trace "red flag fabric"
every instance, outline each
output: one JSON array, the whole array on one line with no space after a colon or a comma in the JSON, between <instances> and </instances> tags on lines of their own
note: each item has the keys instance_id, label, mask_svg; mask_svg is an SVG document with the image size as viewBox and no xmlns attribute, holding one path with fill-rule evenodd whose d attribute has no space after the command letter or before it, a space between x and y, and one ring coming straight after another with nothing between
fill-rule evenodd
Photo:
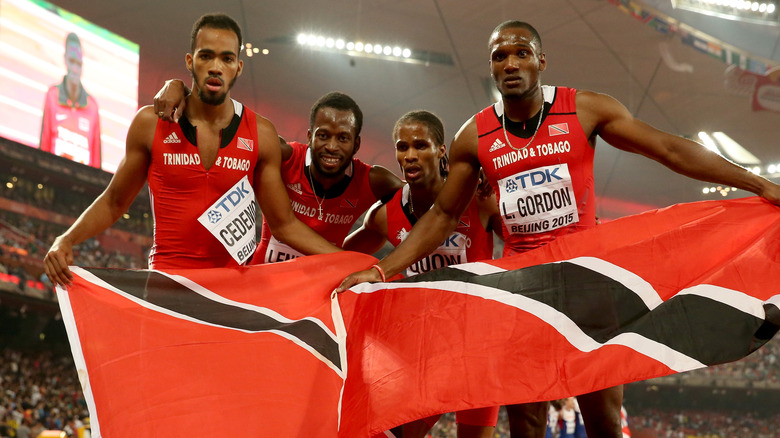
<instances>
[{"instance_id":1,"label":"red flag fabric","mask_svg":"<svg viewBox=\"0 0 780 438\"><path fill-rule=\"evenodd\" d=\"M58 290L58 296L80 378L89 409L93 437L182 437L186 436L331 437L337 436L340 398L345 368L332 313L339 314L337 307L331 307L330 293L348 271L363 269L376 261L373 257L355 254L308 258L302 263L283 263L250 268L162 271L135 271L74 268L74 284L68 291Z\"/></svg>"},{"instance_id":2,"label":"red flag fabric","mask_svg":"<svg viewBox=\"0 0 780 438\"><path fill-rule=\"evenodd\" d=\"M278 264L229 269L168 271L76 270L75 286L58 294L95 428L108 437L207 435L341 437L370 437L399 424L438 413L487 406L559 398L619 384L736 360L749 354L771 338L780 326L780 297L775 286L780 276L780 210L759 198L686 204L614 221L588 231L561 238L540 249L506 259L455 266L397 282L359 285L331 300L330 293L346 274L372 265L373 257L350 253L306 257Z\"/></svg>"},{"instance_id":3,"label":"red flag fabric","mask_svg":"<svg viewBox=\"0 0 780 438\"><path fill-rule=\"evenodd\" d=\"M780 209L760 198L683 204L622 219L559 239L537 250L499 260L455 266L412 277L402 282L358 285L341 299L348 336L347 355L350 365L343 401L342 437L366 436L418 418L439 413L488 406L556 399L617 385L740 359L770 340L780 325L780 296L776 285L780 277Z\"/></svg>"}]
</instances>

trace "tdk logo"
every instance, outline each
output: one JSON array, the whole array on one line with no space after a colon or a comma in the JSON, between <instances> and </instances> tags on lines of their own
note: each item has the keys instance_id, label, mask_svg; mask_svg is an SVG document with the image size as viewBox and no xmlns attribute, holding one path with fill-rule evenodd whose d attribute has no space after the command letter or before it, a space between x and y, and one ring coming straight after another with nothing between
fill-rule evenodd
<instances>
[{"instance_id":1,"label":"tdk logo","mask_svg":"<svg viewBox=\"0 0 780 438\"><path fill-rule=\"evenodd\" d=\"M238 187L225 194L222 198L219 203L214 206L215 209L219 209L223 210L225 214L229 213L232 209L238 205L243 199L247 197L250 193L245 187L247 183L246 181L242 181L241 186Z\"/></svg>"},{"instance_id":2,"label":"tdk logo","mask_svg":"<svg viewBox=\"0 0 780 438\"><path fill-rule=\"evenodd\" d=\"M515 177L515 180L520 182L523 189L536 186L543 185L550 183L554 180L558 181L564 179L556 174L560 168L556 167L552 169L548 168L541 170L536 170L521 174ZM509 192L509 182L507 185L507 189Z\"/></svg>"},{"instance_id":3,"label":"tdk logo","mask_svg":"<svg viewBox=\"0 0 780 438\"><path fill-rule=\"evenodd\" d=\"M213 224L219 222L222 218L222 214L219 212L215 210L210 210L207 215L208 217L209 222Z\"/></svg>"}]
</instances>

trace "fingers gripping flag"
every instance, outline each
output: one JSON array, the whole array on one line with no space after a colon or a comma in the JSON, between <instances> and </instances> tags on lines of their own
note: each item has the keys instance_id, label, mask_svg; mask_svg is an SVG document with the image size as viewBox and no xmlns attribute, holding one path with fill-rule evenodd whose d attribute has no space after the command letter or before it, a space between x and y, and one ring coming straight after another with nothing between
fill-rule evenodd
<instances>
[{"instance_id":1,"label":"fingers gripping flag","mask_svg":"<svg viewBox=\"0 0 780 438\"><path fill-rule=\"evenodd\" d=\"M754 197L746 200L684 204L623 219L557 240L537 250L506 259L458 266L396 282L359 285L330 302L330 291L346 274L373 264L373 258L352 253L307 257L286 263L246 268L171 272L78 270L74 289L58 293L93 420L110 437L211 432L221 435L231 431L243 436L367 437L411 420L438 413L476 407L552 399L738 359L754 351L774 335L780 323L778 281L780 273L780 210Z\"/></svg>"}]
</instances>

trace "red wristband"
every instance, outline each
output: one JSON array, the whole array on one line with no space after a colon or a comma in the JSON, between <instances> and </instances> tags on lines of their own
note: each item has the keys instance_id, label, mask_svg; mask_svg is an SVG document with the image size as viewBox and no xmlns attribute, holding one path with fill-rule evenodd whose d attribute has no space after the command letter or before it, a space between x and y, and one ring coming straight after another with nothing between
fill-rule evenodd
<instances>
[{"instance_id":1,"label":"red wristband","mask_svg":"<svg viewBox=\"0 0 780 438\"><path fill-rule=\"evenodd\" d=\"M383 270L378 264L375 264L370 267L373 268L374 268L379 272L382 282L386 282L386 278L385 274Z\"/></svg>"}]
</instances>

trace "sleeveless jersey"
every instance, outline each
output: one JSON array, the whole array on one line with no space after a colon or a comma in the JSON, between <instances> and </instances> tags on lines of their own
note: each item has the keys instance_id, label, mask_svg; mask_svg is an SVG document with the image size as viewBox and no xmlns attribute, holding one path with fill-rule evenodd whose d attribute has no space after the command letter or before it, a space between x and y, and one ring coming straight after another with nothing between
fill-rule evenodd
<instances>
[{"instance_id":1,"label":"sleeveless jersey","mask_svg":"<svg viewBox=\"0 0 780 438\"><path fill-rule=\"evenodd\" d=\"M492 233L485 230L481 223L476 198L469 205L461 217L455 230L436 250L411 265L406 271L406 275L410 276L452 265L488 259L492 259L493 251L493 238ZM417 220L409 208L410 189L408 184L395 194L391 201L386 204L387 220L387 239L392 245L397 246L405 239L414 224Z\"/></svg>"},{"instance_id":2,"label":"sleeveless jersey","mask_svg":"<svg viewBox=\"0 0 780 438\"><path fill-rule=\"evenodd\" d=\"M475 118L479 137L478 158L497 195L505 229L504 257L541 246L560 236L595 226L595 202L593 172L594 149L589 142L577 118L575 102L576 89L562 87L542 86L545 103L542 120L532 141L513 135L510 127L506 130L502 126L503 103L499 102L481 111Z\"/></svg>"},{"instance_id":3,"label":"sleeveless jersey","mask_svg":"<svg viewBox=\"0 0 780 438\"><path fill-rule=\"evenodd\" d=\"M251 186L258 158L257 129L256 114L251 111L245 111L242 104L233 100L235 113L229 126L222 131L222 140L215 163L207 170L202 166L197 143L196 128L183 116L178 123L158 121L152 146L148 180L154 223L154 243L149 255L149 268L204 268L234 266L238 265L218 239L207 230L197 219L224 194L246 175Z\"/></svg>"},{"instance_id":4,"label":"sleeveless jersey","mask_svg":"<svg viewBox=\"0 0 780 438\"><path fill-rule=\"evenodd\" d=\"M311 184L318 185L318 194L324 191L309 173L309 166L312 159L308 145L291 141L292 154L282 165L281 172L295 216L334 245L341 247L352 226L360 217L376 200L369 184L369 174L371 166L354 157L347 171L345 179L327 190L324 199L315 193ZM262 238L252 263L274 263L302 256L302 254L272 236L269 226L264 217L262 225ZM320 207L323 214L320 218Z\"/></svg>"}]
</instances>

